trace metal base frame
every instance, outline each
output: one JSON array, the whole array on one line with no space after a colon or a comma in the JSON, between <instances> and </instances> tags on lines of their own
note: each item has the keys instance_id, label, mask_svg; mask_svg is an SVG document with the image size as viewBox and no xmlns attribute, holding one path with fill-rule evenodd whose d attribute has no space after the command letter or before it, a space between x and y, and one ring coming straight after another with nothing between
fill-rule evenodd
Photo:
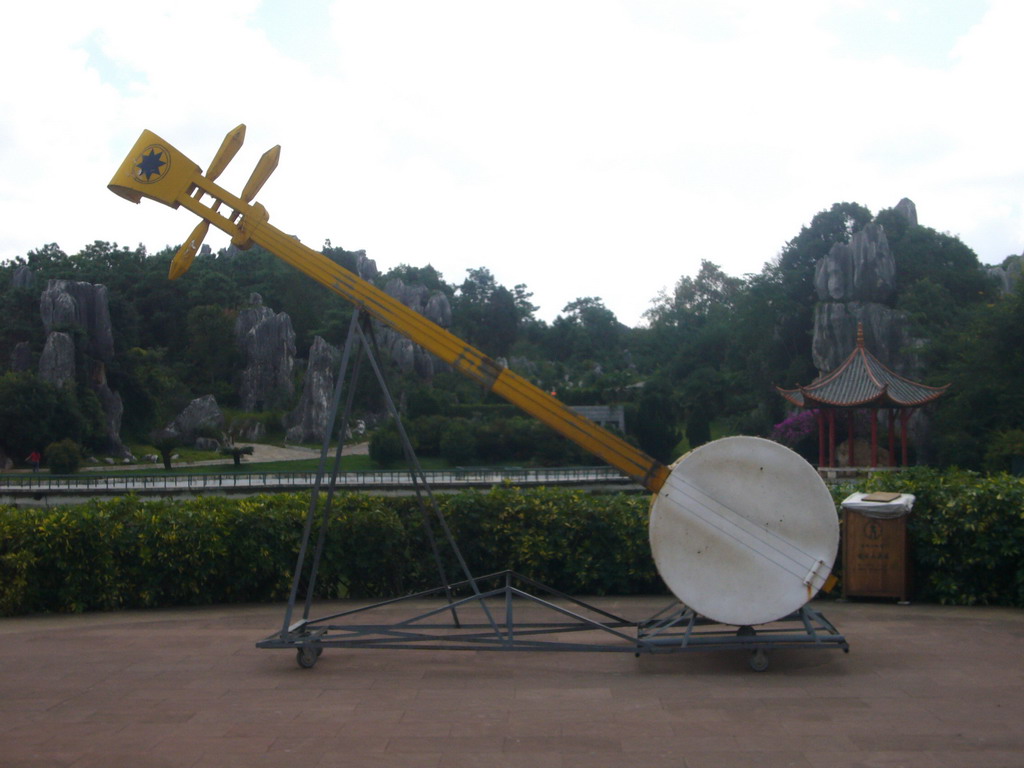
<instances>
[{"instance_id":1,"label":"metal base frame","mask_svg":"<svg viewBox=\"0 0 1024 768\"><path fill-rule=\"evenodd\" d=\"M358 310L353 315L341 361L327 424L334 424L351 358L361 349L366 354L356 360L339 430L337 450L322 505L320 491L329 452L330 430L325 430L320 461L302 536L291 590L281 630L255 644L264 649L295 649L299 666L312 669L325 648L607 652L660 653L728 649L749 651L751 668L762 672L767 666L767 651L779 647L849 649L844 637L817 612L807 606L786 619L759 627L729 627L711 622L676 601L650 618L639 622L621 617L509 570L482 577L472 576L441 510L434 499L401 421L381 368L371 325L365 329ZM380 386L402 442L427 537L442 586L408 596L374 603L319 618L311 618L313 597L343 451L345 429L350 419L353 396L362 358L368 361ZM413 605L414 615L399 622L372 622L373 611L405 603ZM452 584L438 549L443 542L449 547L466 579ZM305 600L298 599L303 573L308 573ZM802 631L790 628L793 623L802 624ZM317 518L320 528L313 542ZM301 619L292 620L301 607Z\"/></svg>"},{"instance_id":2,"label":"metal base frame","mask_svg":"<svg viewBox=\"0 0 1024 768\"><path fill-rule=\"evenodd\" d=\"M750 653L749 665L756 671L764 671L768 666L768 651L781 648L818 649L836 649L849 653L849 645L845 638L819 611L806 604L794 613L765 625L736 627L721 624L701 616L682 604L678 603L650 619L637 624L638 645L642 645L648 652L655 653L712 650L742 650Z\"/></svg>"},{"instance_id":3,"label":"metal base frame","mask_svg":"<svg viewBox=\"0 0 1024 768\"><path fill-rule=\"evenodd\" d=\"M738 650L750 653L749 665L758 672L768 668L767 652L777 648L838 649L849 652L845 638L819 612L808 606L781 621L757 627L730 627L710 621L676 602L648 619L636 622L558 591L510 570L468 581L359 607L315 619L304 619L256 644L264 649L295 649L300 667L312 668L325 648L511 651L629 652L636 655L714 650ZM416 611L408 618L390 623L373 623L373 611L398 607L410 603ZM438 621L448 613L448 620Z\"/></svg>"}]
</instances>

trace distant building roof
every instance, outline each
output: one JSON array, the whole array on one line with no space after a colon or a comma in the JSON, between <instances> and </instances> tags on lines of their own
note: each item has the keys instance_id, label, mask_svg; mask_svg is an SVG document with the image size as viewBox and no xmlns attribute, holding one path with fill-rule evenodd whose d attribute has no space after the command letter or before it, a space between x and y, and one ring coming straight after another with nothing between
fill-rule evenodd
<instances>
[{"instance_id":1,"label":"distant building roof","mask_svg":"<svg viewBox=\"0 0 1024 768\"><path fill-rule=\"evenodd\" d=\"M821 406L836 407L874 406L879 407L914 407L921 406L940 397L950 386L933 387L911 381L887 368L864 347L863 328L858 327L856 347L846 360L835 369L815 380L812 384L792 389L775 388L785 399L799 407L812 408Z\"/></svg>"}]
</instances>

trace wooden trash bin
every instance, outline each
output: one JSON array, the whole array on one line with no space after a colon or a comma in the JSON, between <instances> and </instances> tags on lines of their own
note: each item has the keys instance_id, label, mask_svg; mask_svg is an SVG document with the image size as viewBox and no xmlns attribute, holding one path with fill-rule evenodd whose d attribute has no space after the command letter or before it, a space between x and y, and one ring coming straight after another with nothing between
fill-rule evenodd
<instances>
[{"instance_id":1,"label":"wooden trash bin","mask_svg":"<svg viewBox=\"0 0 1024 768\"><path fill-rule=\"evenodd\" d=\"M907 520L915 499L912 494L882 493L854 493L842 502L843 514L843 554L842 593L844 597L893 597L903 604L910 600L911 574Z\"/></svg>"}]
</instances>

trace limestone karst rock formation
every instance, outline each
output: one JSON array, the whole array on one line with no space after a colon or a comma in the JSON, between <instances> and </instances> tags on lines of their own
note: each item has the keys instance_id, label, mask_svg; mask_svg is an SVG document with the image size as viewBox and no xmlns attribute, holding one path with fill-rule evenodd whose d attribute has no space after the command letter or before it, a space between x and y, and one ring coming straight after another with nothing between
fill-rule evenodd
<instances>
[{"instance_id":1,"label":"limestone karst rock formation","mask_svg":"<svg viewBox=\"0 0 1024 768\"><path fill-rule=\"evenodd\" d=\"M392 278L386 285L384 290L391 296L443 328L450 327L452 318L451 307L446 295L439 291L432 291L424 285L406 285L400 278ZM422 378L429 378L444 369L444 364L437 358L405 337L378 324L377 328L378 338L382 348L387 351L402 371L407 373L415 371Z\"/></svg>"},{"instance_id":2,"label":"limestone karst rock formation","mask_svg":"<svg viewBox=\"0 0 1024 768\"><path fill-rule=\"evenodd\" d=\"M915 203L907 198L902 198L893 209L902 216L911 226L918 226L918 219L916 207Z\"/></svg>"},{"instance_id":3,"label":"limestone karst rock formation","mask_svg":"<svg viewBox=\"0 0 1024 768\"><path fill-rule=\"evenodd\" d=\"M224 426L224 417L213 395L206 395L191 401L175 418L165 429L178 435L184 444L193 444L200 438L209 437L211 433L220 433Z\"/></svg>"},{"instance_id":4,"label":"limestone karst rock formation","mask_svg":"<svg viewBox=\"0 0 1024 768\"><path fill-rule=\"evenodd\" d=\"M816 265L815 284L818 302L815 308L812 348L813 361L820 374L831 371L843 361L856 344L858 324L863 327L866 346L884 364L904 374L912 374L916 361L911 353L914 343L909 334L906 315L891 306L896 287L896 264L883 229L879 224L872 222L853 235L849 243L836 243ZM916 207L905 197L895 209L916 224Z\"/></svg>"},{"instance_id":5,"label":"limestone karst rock formation","mask_svg":"<svg viewBox=\"0 0 1024 768\"><path fill-rule=\"evenodd\" d=\"M245 367L241 375L239 394L242 408L248 411L256 411L283 407L289 404L294 393L292 376L295 356L295 335L289 315L283 312L277 313L263 305L262 297L254 292L250 297L248 307L239 312L235 327L236 342L244 354Z\"/></svg>"},{"instance_id":6,"label":"limestone karst rock formation","mask_svg":"<svg viewBox=\"0 0 1024 768\"><path fill-rule=\"evenodd\" d=\"M35 275L31 268L24 264L17 267L13 272L11 284L13 288L22 289L31 289L35 287Z\"/></svg>"},{"instance_id":7,"label":"limestone karst rock formation","mask_svg":"<svg viewBox=\"0 0 1024 768\"><path fill-rule=\"evenodd\" d=\"M820 374L830 372L842 363L856 346L858 326L863 328L865 347L882 363L898 373L912 379L920 378L920 362L916 352L922 342L911 335L907 315L892 306L896 288L896 265L883 228L873 221L853 235L849 243L836 245L816 264L815 285L818 301L815 308L812 347L813 362ZM918 410L911 418L910 431L919 461L928 461L928 418ZM904 197L893 209L913 226L918 225L916 205Z\"/></svg>"},{"instance_id":8,"label":"limestone karst rock formation","mask_svg":"<svg viewBox=\"0 0 1024 768\"><path fill-rule=\"evenodd\" d=\"M366 256L365 250L355 251L356 272L361 278L372 283L378 277L380 273L375 261Z\"/></svg>"},{"instance_id":9,"label":"limestone karst rock formation","mask_svg":"<svg viewBox=\"0 0 1024 768\"><path fill-rule=\"evenodd\" d=\"M83 331L86 345L84 351L89 356L108 364L114 356L113 334L109 312L107 289L105 285L65 280L50 280L40 299L40 309L44 330L48 334L54 330L76 327Z\"/></svg>"},{"instance_id":10,"label":"limestone karst rock formation","mask_svg":"<svg viewBox=\"0 0 1024 768\"><path fill-rule=\"evenodd\" d=\"M340 358L338 350L317 335L310 348L302 393L296 408L285 416L286 440L291 443L314 443L323 442L327 419L332 403L337 368Z\"/></svg>"},{"instance_id":11,"label":"limestone karst rock formation","mask_svg":"<svg viewBox=\"0 0 1024 768\"><path fill-rule=\"evenodd\" d=\"M54 331L48 334L43 351L40 357L38 369L39 378L58 387L62 387L69 383L74 387L75 377L75 348L73 339L68 333Z\"/></svg>"},{"instance_id":12,"label":"limestone karst rock formation","mask_svg":"<svg viewBox=\"0 0 1024 768\"><path fill-rule=\"evenodd\" d=\"M80 375L96 395L104 411L107 442L107 451L127 457L128 453L120 438L123 404L120 396L109 387L105 368L114 358L113 331L110 318L107 287L101 284L64 280L50 280L40 298L40 313L47 340L40 361L39 375L45 380L62 387ZM80 351L85 361L86 369L76 373L75 361ZM75 348L80 342L82 349Z\"/></svg>"},{"instance_id":13,"label":"limestone karst rock formation","mask_svg":"<svg viewBox=\"0 0 1024 768\"><path fill-rule=\"evenodd\" d=\"M1001 295L1006 296L1015 291L1021 280L1024 269L1024 254L1006 259L1004 265L993 265L986 268L988 275L996 280Z\"/></svg>"}]
</instances>

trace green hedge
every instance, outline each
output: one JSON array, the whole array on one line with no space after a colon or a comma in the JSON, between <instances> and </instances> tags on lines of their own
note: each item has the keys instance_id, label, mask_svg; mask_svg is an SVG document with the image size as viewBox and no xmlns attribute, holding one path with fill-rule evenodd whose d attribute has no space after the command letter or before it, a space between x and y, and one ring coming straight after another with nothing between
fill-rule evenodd
<instances>
[{"instance_id":1,"label":"green hedge","mask_svg":"<svg viewBox=\"0 0 1024 768\"><path fill-rule=\"evenodd\" d=\"M288 594L309 494L281 494L238 499L211 497L179 502L143 501L136 497L45 509L0 508L0 615L284 599ZM591 494L575 490L498 488L436 497L475 576L508 568L572 594L639 594L665 591L653 565L647 541L648 496L627 494ZM916 468L896 474L879 474L862 483L833 489L837 504L853 490L888 490L914 493L918 499L909 522L917 599L950 604L1024 605L1024 478ZM415 499L344 494L336 498L316 588L320 597L386 597L437 586L439 581ZM445 548L442 555L450 580L463 578L453 554Z\"/></svg>"},{"instance_id":2,"label":"green hedge","mask_svg":"<svg viewBox=\"0 0 1024 768\"><path fill-rule=\"evenodd\" d=\"M857 484L834 488L833 493L838 505L850 492L882 490L915 494L916 502L907 524L911 547L912 577L916 599L945 604L968 605L978 604L1024 606L1024 479L1003 473L987 475L961 470L938 470L916 466L895 474L878 473Z\"/></svg>"},{"instance_id":3,"label":"green hedge","mask_svg":"<svg viewBox=\"0 0 1024 768\"><path fill-rule=\"evenodd\" d=\"M0 508L0 616L47 611L74 611L284 599L287 595L310 495L282 494L236 499L209 497L179 502L145 501L133 496L75 506L34 509ZM474 575L510 567L559 589L589 593L627 593L660 589L646 543L647 499L628 495L596 495L564 490L498 488L490 492L468 492L437 497ZM440 583L415 499L346 494L336 497L317 581L317 594L323 597L385 597L436 586ZM449 579L463 579L452 551L441 549Z\"/></svg>"}]
</instances>

